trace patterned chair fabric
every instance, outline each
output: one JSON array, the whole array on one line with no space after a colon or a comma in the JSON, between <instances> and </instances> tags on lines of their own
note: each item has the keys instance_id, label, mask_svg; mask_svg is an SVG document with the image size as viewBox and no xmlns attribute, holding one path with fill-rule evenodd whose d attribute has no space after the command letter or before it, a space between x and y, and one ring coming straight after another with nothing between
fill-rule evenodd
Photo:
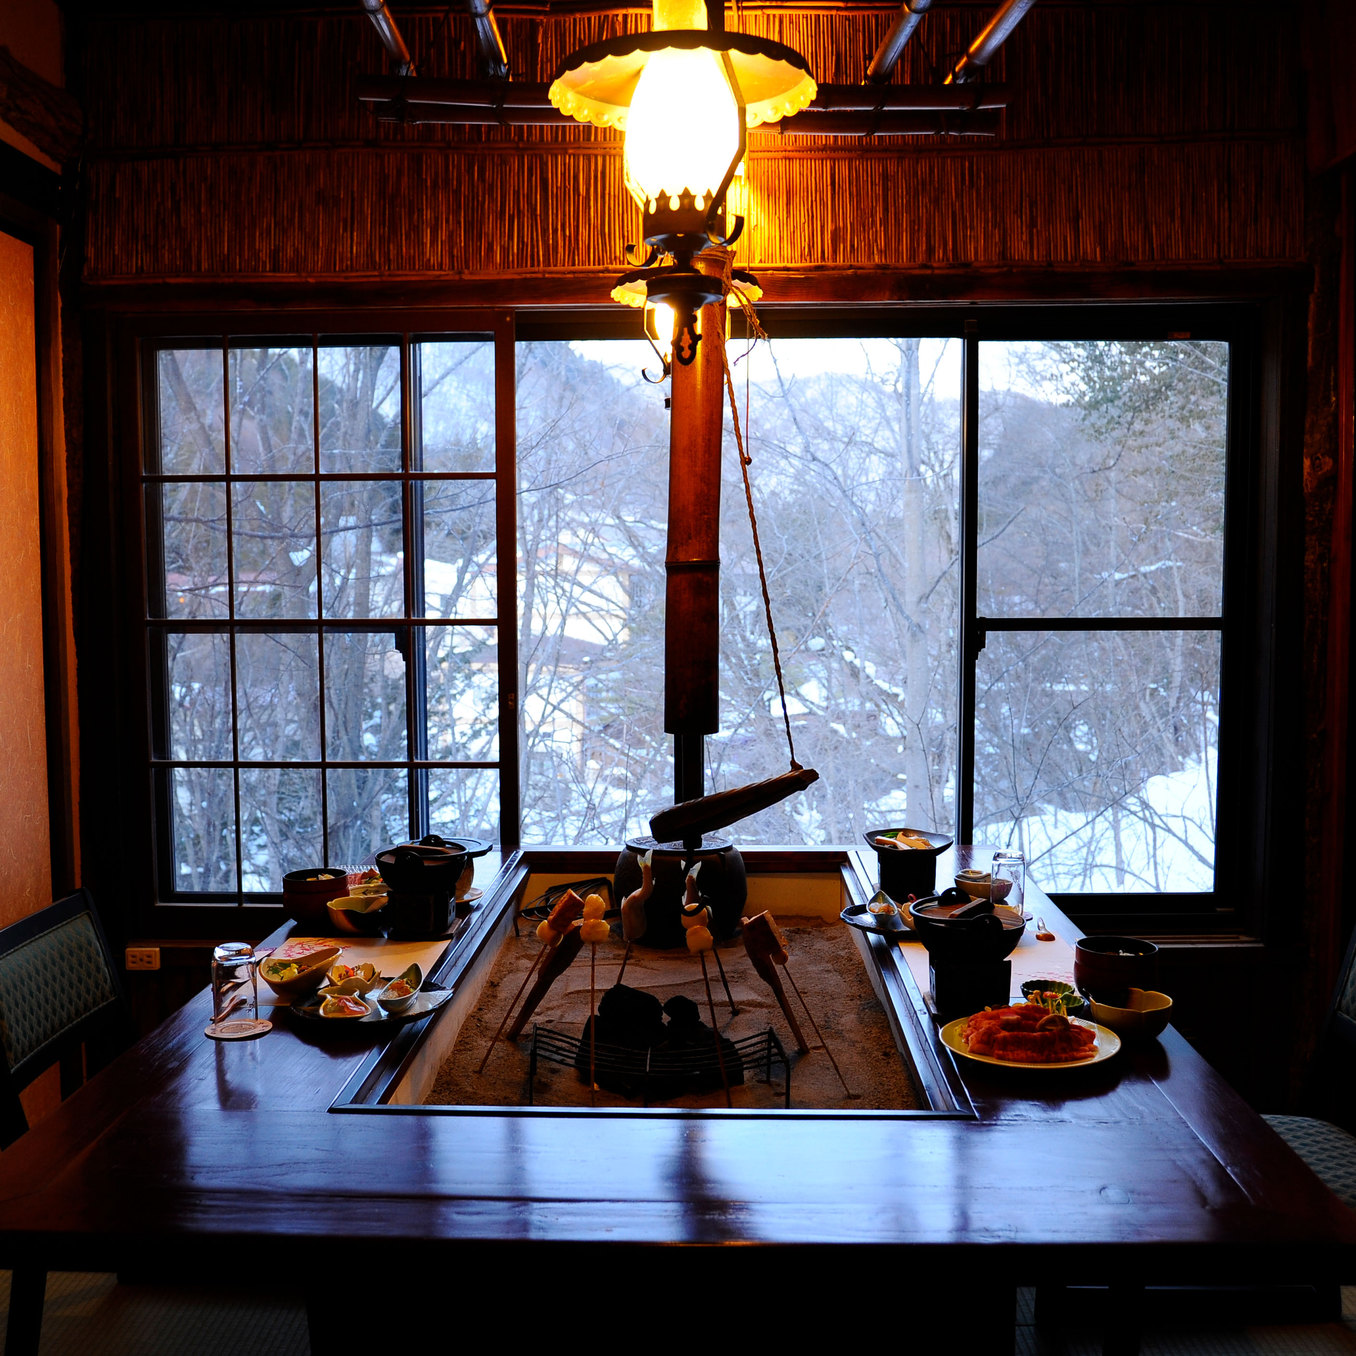
<instances>
[{"instance_id":1,"label":"patterned chair fabric","mask_svg":"<svg viewBox=\"0 0 1356 1356\"><path fill-rule=\"evenodd\" d=\"M1349 959L1345 972L1342 977L1335 1004L1336 1010L1356 1022L1356 965L1351 965Z\"/></svg>"},{"instance_id":2,"label":"patterned chair fabric","mask_svg":"<svg viewBox=\"0 0 1356 1356\"><path fill-rule=\"evenodd\" d=\"M85 1019L119 1002L119 995L91 914L85 913L61 922L0 957L0 1050L12 1071Z\"/></svg>"},{"instance_id":3,"label":"patterned chair fabric","mask_svg":"<svg viewBox=\"0 0 1356 1356\"><path fill-rule=\"evenodd\" d=\"M1267 1115L1263 1117L1312 1170L1349 1208L1356 1209L1356 1136L1326 1121L1300 1116Z\"/></svg>"}]
</instances>

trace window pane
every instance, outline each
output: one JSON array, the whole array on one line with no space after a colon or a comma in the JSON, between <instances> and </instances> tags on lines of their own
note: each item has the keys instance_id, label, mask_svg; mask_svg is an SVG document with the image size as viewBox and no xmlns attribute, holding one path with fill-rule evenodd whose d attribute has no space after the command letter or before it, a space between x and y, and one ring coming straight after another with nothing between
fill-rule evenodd
<instances>
[{"instance_id":1,"label":"window pane","mask_svg":"<svg viewBox=\"0 0 1356 1356\"><path fill-rule=\"evenodd\" d=\"M494 346L491 340L470 339L427 342L417 345L420 365L422 469L449 472L493 472L496 464L495 423Z\"/></svg>"},{"instance_id":2,"label":"window pane","mask_svg":"<svg viewBox=\"0 0 1356 1356\"><path fill-rule=\"evenodd\" d=\"M322 860L320 773L319 769L280 768L241 768L242 857L243 892L281 892L283 876L288 871L326 864Z\"/></svg>"},{"instance_id":3,"label":"window pane","mask_svg":"<svg viewBox=\"0 0 1356 1356\"><path fill-rule=\"evenodd\" d=\"M1220 650L1218 632L989 633L977 671L975 798L976 841L1025 851L1035 880L1047 891L1204 891L1213 889Z\"/></svg>"},{"instance_id":4,"label":"window pane","mask_svg":"<svg viewBox=\"0 0 1356 1356\"><path fill-rule=\"evenodd\" d=\"M428 757L480 761L499 758L498 703L499 699L497 627L430 627L425 630L428 728Z\"/></svg>"},{"instance_id":5,"label":"window pane","mask_svg":"<svg viewBox=\"0 0 1356 1356\"><path fill-rule=\"evenodd\" d=\"M231 461L234 474L310 474L315 468L311 350L307 348L233 348L228 352L231 387Z\"/></svg>"},{"instance_id":6,"label":"window pane","mask_svg":"<svg viewBox=\"0 0 1356 1356\"><path fill-rule=\"evenodd\" d=\"M672 740L664 733L662 655L668 426L660 391L641 382L638 373L654 357L645 343L541 343L518 346L519 581L522 679L522 832L525 841L615 843L648 829L648 817L657 807L672 803Z\"/></svg>"},{"instance_id":7,"label":"window pane","mask_svg":"<svg viewBox=\"0 0 1356 1356\"><path fill-rule=\"evenodd\" d=\"M321 483L321 512L325 616L330 617L362 618L404 615L404 557L400 484L393 481L339 481Z\"/></svg>"},{"instance_id":8,"label":"window pane","mask_svg":"<svg viewBox=\"0 0 1356 1356\"><path fill-rule=\"evenodd\" d=\"M183 482L151 487L147 495L158 495L163 535L165 594L165 616L173 619L226 617L229 613L225 490L222 484Z\"/></svg>"},{"instance_id":9,"label":"window pane","mask_svg":"<svg viewBox=\"0 0 1356 1356\"><path fill-rule=\"evenodd\" d=\"M476 837L496 842L500 839L499 774L496 769L430 769L428 775L431 831L448 837Z\"/></svg>"},{"instance_id":10,"label":"window pane","mask_svg":"<svg viewBox=\"0 0 1356 1356\"><path fill-rule=\"evenodd\" d=\"M351 866L371 862L375 853L383 848L409 839L408 771L402 769L331 769L326 773L329 817L329 864Z\"/></svg>"},{"instance_id":11,"label":"window pane","mask_svg":"<svg viewBox=\"0 0 1356 1356\"><path fill-rule=\"evenodd\" d=\"M859 842L863 831L896 824L946 832L953 825L957 752L960 342L926 338L775 340L748 357L754 387L748 441L757 515L798 758L822 775L810 790L739 824L740 842ZM787 771L788 754L742 482L730 457L722 506L722 733L708 742L712 784L719 790Z\"/></svg>"},{"instance_id":12,"label":"window pane","mask_svg":"<svg viewBox=\"0 0 1356 1356\"><path fill-rule=\"evenodd\" d=\"M169 758L188 761L213 761L232 757L232 714L230 676L229 636L222 634L170 633L165 637L169 690Z\"/></svg>"},{"instance_id":13,"label":"window pane","mask_svg":"<svg viewBox=\"0 0 1356 1356\"><path fill-rule=\"evenodd\" d=\"M497 615L495 482L491 480L423 482L425 549L425 615L439 617L492 617Z\"/></svg>"},{"instance_id":14,"label":"window pane","mask_svg":"<svg viewBox=\"0 0 1356 1356\"><path fill-rule=\"evenodd\" d=\"M313 482L244 481L235 483L233 497L234 582L237 614L243 617L312 618L315 614L315 536Z\"/></svg>"},{"instance_id":15,"label":"window pane","mask_svg":"<svg viewBox=\"0 0 1356 1356\"><path fill-rule=\"evenodd\" d=\"M1083 341L1056 343L982 343L980 430L978 611L985 616L1217 616L1221 612L1228 363L1227 343Z\"/></svg>"},{"instance_id":16,"label":"window pane","mask_svg":"<svg viewBox=\"0 0 1356 1356\"><path fill-rule=\"evenodd\" d=\"M190 892L234 892L236 888L236 829L233 772L228 769L177 768L170 771L174 885L179 890Z\"/></svg>"},{"instance_id":17,"label":"window pane","mask_svg":"<svg viewBox=\"0 0 1356 1356\"><path fill-rule=\"evenodd\" d=\"M260 761L295 760L313 761L320 757L317 639L314 633L265 634L242 632L236 638L239 759Z\"/></svg>"},{"instance_id":18,"label":"window pane","mask_svg":"<svg viewBox=\"0 0 1356 1356\"><path fill-rule=\"evenodd\" d=\"M218 349L160 350L157 355L159 446L148 450L148 457L158 451L159 465L148 465L148 470L169 474L220 475L225 471L224 432L224 406L222 384L222 352Z\"/></svg>"},{"instance_id":19,"label":"window pane","mask_svg":"<svg viewBox=\"0 0 1356 1356\"><path fill-rule=\"evenodd\" d=\"M405 675L405 661L392 632L346 633L325 630L326 757L336 760L399 760L408 757Z\"/></svg>"},{"instance_id":20,"label":"window pane","mask_svg":"<svg viewBox=\"0 0 1356 1356\"><path fill-rule=\"evenodd\" d=\"M398 347L388 344L353 346L321 346L317 355L321 434L320 438L321 470L326 473L365 472L392 472L401 470L400 360Z\"/></svg>"}]
</instances>

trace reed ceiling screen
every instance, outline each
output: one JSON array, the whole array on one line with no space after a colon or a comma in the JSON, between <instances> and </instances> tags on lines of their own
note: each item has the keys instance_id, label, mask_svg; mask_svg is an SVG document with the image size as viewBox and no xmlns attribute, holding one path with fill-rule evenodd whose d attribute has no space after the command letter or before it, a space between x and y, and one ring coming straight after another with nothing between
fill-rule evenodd
<instances>
[{"instance_id":1,"label":"reed ceiling screen","mask_svg":"<svg viewBox=\"0 0 1356 1356\"><path fill-rule=\"evenodd\" d=\"M582 127L456 127L383 122L357 94L359 80L395 70L358 1L347 11L85 20L77 78L88 120L86 281L467 277L616 271L639 215L621 187L621 137ZM889 274L923 270L1293 263L1304 256L1299 34L1258 3L1076 4L1045 0L1032 8L985 75L1011 88L996 136L812 137L752 133L748 161L748 227L738 249L741 263L776 270L881 270L880 300L909 295ZM820 83L856 85L898 10L895 4L744 6L727 12L727 25L775 38L803 53ZM648 25L648 7L561 15L506 6L496 10L515 82L548 82L561 56L596 39ZM991 15L995 5L936 0L891 76L896 84L938 83ZM394 7L422 79L475 77L474 44L466 12Z\"/></svg>"}]
</instances>

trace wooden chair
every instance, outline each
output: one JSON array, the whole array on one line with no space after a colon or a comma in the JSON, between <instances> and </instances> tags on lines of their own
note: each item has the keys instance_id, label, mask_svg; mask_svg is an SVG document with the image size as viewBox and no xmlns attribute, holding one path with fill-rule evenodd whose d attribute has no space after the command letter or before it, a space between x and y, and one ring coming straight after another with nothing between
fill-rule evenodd
<instances>
[{"instance_id":1,"label":"wooden chair","mask_svg":"<svg viewBox=\"0 0 1356 1356\"><path fill-rule=\"evenodd\" d=\"M34 914L0 930L0 1147L7 1147L29 1129L19 1093L53 1065L60 1065L60 1095L64 1098L131 1040L132 1025L118 970L89 893L83 889ZM47 1273L17 1267L13 1274L5 1351L10 1356L38 1351Z\"/></svg>"}]
</instances>

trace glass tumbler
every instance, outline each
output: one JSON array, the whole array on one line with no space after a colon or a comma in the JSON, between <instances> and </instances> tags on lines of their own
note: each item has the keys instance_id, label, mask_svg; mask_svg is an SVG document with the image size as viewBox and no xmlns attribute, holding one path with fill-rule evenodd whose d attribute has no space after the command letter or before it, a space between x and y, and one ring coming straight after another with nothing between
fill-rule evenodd
<instances>
[{"instance_id":1,"label":"glass tumbler","mask_svg":"<svg viewBox=\"0 0 1356 1356\"><path fill-rule=\"evenodd\" d=\"M257 984L257 961L251 946L246 943L222 943L213 950L211 976L212 998L212 1019L207 1033L225 1038L256 1034L262 1029L258 1017Z\"/></svg>"},{"instance_id":2,"label":"glass tumbler","mask_svg":"<svg viewBox=\"0 0 1356 1356\"><path fill-rule=\"evenodd\" d=\"M996 905L1000 904L1011 908L1020 916L1025 917L1024 903L1026 866L1023 854L1015 852L999 852L994 855L990 875L990 897Z\"/></svg>"}]
</instances>

